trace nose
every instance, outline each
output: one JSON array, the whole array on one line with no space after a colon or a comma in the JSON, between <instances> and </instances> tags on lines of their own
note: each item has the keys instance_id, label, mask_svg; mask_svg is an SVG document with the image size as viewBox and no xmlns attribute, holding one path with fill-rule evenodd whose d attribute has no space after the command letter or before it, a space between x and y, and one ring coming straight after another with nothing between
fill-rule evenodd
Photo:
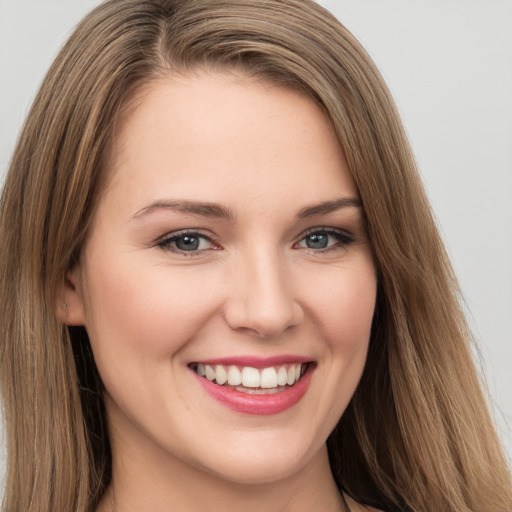
<instances>
[{"instance_id":1,"label":"nose","mask_svg":"<svg viewBox=\"0 0 512 512\"><path fill-rule=\"evenodd\" d=\"M229 326L234 330L262 337L270 337L278 335L290 328L299 325L303 319L303 310L293 291L294 283L286 264L277 254L264 254L260 253L244 259L238 264L230 279L231 283L229 297L225 305L225 319Z\"/></svg>"}]
</instances>

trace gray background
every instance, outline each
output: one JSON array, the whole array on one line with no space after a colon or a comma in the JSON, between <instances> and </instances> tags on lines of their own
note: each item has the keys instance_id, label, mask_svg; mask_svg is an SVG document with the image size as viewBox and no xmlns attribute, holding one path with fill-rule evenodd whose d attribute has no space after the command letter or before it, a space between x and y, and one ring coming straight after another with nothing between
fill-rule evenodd
<instances>
[{"instance_id":1,"label":"gray background","mask_svg":"<svg viewBox=\"0 0 512 512\"><path fill-rule=\"evenodd\" d=\"M512 90L512 0L323 0L322 4L329 8L360 40L379 66L397 102L417 157L424 181L466 299L469 318L479 344L481 365L489 386L497 422L508 453L512 458ZM39 84L53 57L78 20L100 1L94 0L0 0L0 175L3 179L18 132ZM5 457L0 450L0 478L3 473Z\"/></svg>"}]
</instances>

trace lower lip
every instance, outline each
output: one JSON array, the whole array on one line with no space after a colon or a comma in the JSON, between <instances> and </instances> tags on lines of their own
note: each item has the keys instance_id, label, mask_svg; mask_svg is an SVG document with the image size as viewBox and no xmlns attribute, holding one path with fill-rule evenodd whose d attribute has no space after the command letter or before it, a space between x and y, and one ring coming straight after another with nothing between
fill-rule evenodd
<instances>
[{"instance_id":1,"label":"lower lip","mask_svg":"<svg viewBox=\"0 0 512 512\"><path fill-rule=\"evenodd\" d=\"M306 392L310 382L313 369L313 365L310 364L304 374L299 381L292 386L276 393L258 395L244 393L230 387L217 385L194 372L194 374L203 388L210 396L223 405L233 410L241 413L257 415L271 415L283 412L290 408L300 401Z\"/></svg>"}]
</instances>

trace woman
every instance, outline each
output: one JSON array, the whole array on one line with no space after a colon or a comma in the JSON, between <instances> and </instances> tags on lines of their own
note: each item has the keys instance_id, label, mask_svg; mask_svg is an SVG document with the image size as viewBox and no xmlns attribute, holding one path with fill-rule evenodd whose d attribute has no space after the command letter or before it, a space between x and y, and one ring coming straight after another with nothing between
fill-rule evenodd
<instances>
[{"instance_id":1,"label":"woman","mask_svg":"<svg viewBox=\"0 0 512 512\"><path fill-rule=\"evenodd\" d=\"M512 506L510 479L469 354L469 336L458 302L456 284L433 221L407 141L391 99L375 67L355 39L328 13L309 1L158 1L112 0L97 8L79 25L49 71L20 138L2 196L0 234L2 241L1 301L4 305L1 376L8 436L8 469L4 508L9 511L92 510L261 510L362 510L362 504L382 510L506 511Z\"/></svg>"}]
</instances>

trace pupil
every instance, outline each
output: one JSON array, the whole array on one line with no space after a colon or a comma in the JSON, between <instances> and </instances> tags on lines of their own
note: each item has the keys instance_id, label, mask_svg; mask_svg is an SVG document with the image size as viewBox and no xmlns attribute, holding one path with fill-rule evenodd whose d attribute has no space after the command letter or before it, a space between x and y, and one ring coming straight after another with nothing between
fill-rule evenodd
<instances>
[{"instance_id":1,"label":"pupil","mask_svg":"<svg viewBox=\"0 0 512 512\"><path fill-rule=\"evenodd\" d=\"M307 247L310 248L319 249L327 247L328 239L328 235L324 234L312 234L307 237L306 242Z\"/></svg>"},{"instance_id":2,"label":"pupil","mask_svg":"<svg viewBox=\"0 0 512 512\"><path fill-rule=\"evenodd\" d=\"M176 240L176 247L181 250L190 251L197 250L199 246L199 237L195 236L190 236L184 235Z\"/></svg>"}]
</instances>

